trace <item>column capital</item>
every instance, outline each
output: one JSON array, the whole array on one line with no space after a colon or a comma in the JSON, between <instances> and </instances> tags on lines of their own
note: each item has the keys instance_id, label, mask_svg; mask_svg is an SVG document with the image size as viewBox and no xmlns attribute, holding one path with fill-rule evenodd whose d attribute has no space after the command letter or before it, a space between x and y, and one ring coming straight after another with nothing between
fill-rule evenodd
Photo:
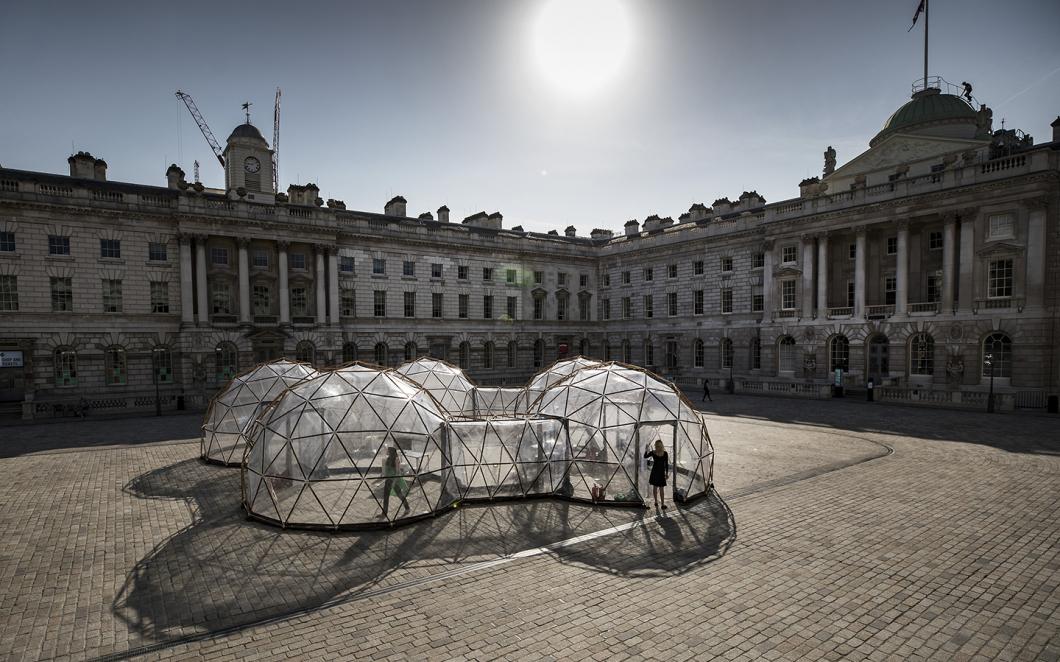
<instances>
[{"instance_id":1,"label":"column capital","mask_svg":"<svg viewBox=\"0 0 1060 662\"><path fill-rule=\"evenodd\" d=\"M197 233L189 236L193 238L198 242L202 242L204 243L207 239L209 235L202 233Z\"/></svg>"},{"instance_id":2,"label":"column capital","mask_svg":"<svg viewBox=\"0 0 1060 662\"><path fill-rule=\"evenodd\" d=\"M175 235L180 245L186 245L190 243L194 236L183 232L179 232Z\"/></svg>"},{"instance_id":3,"label":"column capital","mask_svg":"<svg viewBox=\"0 0 1060 662\"><path fill-rule=\"evenodd\" d=\"M850 229L854 234L858 236L863 237L867 234L867 226L861 225L863 226L857 226Z\"/></svg>"},{"instance_id":4,"label":"column capital","mask_svg":"<svg viewBox=\"0 0 1060 662\"><path fill-rule=\"evenodd\" d=\"M277 239L276 243L279 249L285 251L289 248L290 241L286 239Z\"/></svg>"},{"instance_id":5,"label":"column capital","mask_svg":"<svg viewBox=\"0 0 1060 662\"><path fill-rule=\"evenodd\" d=\"M775 240L771 238L762 240L761 246L762 250L767 252L772 250L775 244Z\"/></svg>"},{"instance_id":6,"label":"column capital","mask_svg":"<svg viewBox=\"0 0 1060 662\"><path fill-rule=\"evenodd\" d=\"M967 207L956 210L959 220L963 223L973 222L976 218L979 212L979 208Z\"/></svg>"},{"instance_id":7,"label":"column capital","mask_svg":"<svg viewBox=\"0 0 1060 662\"><path fill-rule=\"evenodd\" d=\"M951 225L956 223L958 219L958 215L956 211L952 210L941 213L941 215L945 225Z\"/></svg>"},{"instance_id":8,"label":"column capital","mask_svg":"<svg viewBox=\"0 0 1060 662\"><path fill-rule=\"evenodd\" d=\"M323 243L317 243L313 244L313 248L314 252L326 256L330 250L333 252L336 250L336 246Z\"/></svg>"},{"instance_id":9,"label":"column capital","mask_svg":"<svg viewBox=\"0 0 1060 662\"><path fill-rule=\"evenodd\" d=\"M237 244L239 248L244 249L248 248L251 242L251 238L242 236L236 238Z\"/></svg>"},{"instance_id":10,"label":"column capital","mask_svg":"<svg viewBox=\"0 0 1060 662\"><path fill-rule=\"evenodd\" d=\"M907 219L901 219L896 222L896 226L899 231L908 231L911 222Z\"/></svg>"},{"instance_id":11,"label":"column capital","mask_svg":"<svg viewBox=\"0 0 1060 662\"><path fill-rule=\"evenodd\" d=\"M1027 199L1023 201L1023 205L1030 211L1046 211L1049 205L1047 197L1040 197Z\"/></svg>"}]
</instances>

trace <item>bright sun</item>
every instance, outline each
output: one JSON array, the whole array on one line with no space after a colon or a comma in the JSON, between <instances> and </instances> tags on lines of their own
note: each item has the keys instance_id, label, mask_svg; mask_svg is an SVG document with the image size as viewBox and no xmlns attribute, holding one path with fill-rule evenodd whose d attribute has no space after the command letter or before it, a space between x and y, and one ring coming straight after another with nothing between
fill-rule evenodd
<instances>
[{"instance_id":1,"label":"bright sun","mask_svg":"<svg viewBox=\"0 0 1060 662\"><path fill-rule=\"evenodd\" d=\"M620 0L549 0L542 10L534 26L533 41L538 67L546 79L567 94L581 96L591 94L616 77L620 71L629 47L631 36L630 21L625 7Z\"/></svg>"}]
</instances>

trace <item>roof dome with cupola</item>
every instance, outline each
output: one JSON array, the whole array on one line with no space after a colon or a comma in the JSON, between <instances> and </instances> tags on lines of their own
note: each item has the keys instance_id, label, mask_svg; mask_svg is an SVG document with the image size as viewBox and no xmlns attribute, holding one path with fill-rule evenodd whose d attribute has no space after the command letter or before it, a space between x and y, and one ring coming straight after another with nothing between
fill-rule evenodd
<instances>
[{"instance_id":1,"label":"roof dome with cupola","mask_svg":"<svg viewBox=\"0 0 1060 662\"><path fill-rule=\"evenodd\" d=\"M894 112L885 122L882 129L870 142L870 146L874 146L888 136L897 133L928 133L932 135L959 138L976 138L980 132L978 113L967 100L954 94L946 94L936 87L928 87L914 93L911 100Z\"/></svg>"}]
</instances>

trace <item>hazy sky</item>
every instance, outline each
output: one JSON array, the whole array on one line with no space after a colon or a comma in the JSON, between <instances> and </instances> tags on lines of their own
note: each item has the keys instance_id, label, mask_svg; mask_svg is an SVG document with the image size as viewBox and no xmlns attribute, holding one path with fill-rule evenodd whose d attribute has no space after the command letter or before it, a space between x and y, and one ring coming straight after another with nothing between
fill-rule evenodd
<instances>
[{"instance_id":1,"label":"hazy sky","mask_svg":"<svg viewBox=\"0 0 1060 662\"><path fill-rule=\"evenodd\" d=\"M542 69L535 54L534 27L545 0L441 0L377 2L102 2L15 2L5 8L0 26L3 93L0 97L0 163L7 167L65 173L71 145L108 160L110 179L164 186L167 163L179 162L191 179L193 159L200 160L204 184L222 187L224 174L175 93L178 88L190 92L221 142L243 118L240 103L253 101L252 120L271 141L273 94L282 86L281 184L317 182L323 197L343 199L351 209L378 211L396 193L408 198L410 216L448 204L456 220L479 210L503 212L506 225L544 231L574 224L582 234L654 213L676 217L692 204L755 189L770 202L796 196L799 180L820 173L824 148L834 145L840 165L860 153L888 115L908 99L911 82L922 75L922 30L907 32L917 0L714 1L618 0L628 18L630 43L611 80L591 93L573 95ZM931 7L931 73L974 83L977 98L994 108L994 120L1049 141L1049 124L1060 110L1060 2L1045 0L933 0Z\"/></svg>"}]
</instances>

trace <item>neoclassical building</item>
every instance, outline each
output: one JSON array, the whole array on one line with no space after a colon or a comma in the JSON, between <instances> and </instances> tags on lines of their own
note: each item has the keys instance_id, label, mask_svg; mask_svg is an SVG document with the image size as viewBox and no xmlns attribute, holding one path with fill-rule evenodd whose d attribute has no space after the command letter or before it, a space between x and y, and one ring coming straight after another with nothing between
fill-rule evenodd
<instances>
[{"instance_id":1,"label":"neoclassical building","mask_svg":"<svg viewBox=\"0 0 1060 662\"><path fill-rule=\"evenodd\" d=\"M448 207L410 217L404 197L391 199L380 213L348 210L340 200L322 200L315 185L290 185L286 194L272 191L271 148L250 122L236 127L226 142L224 191L189 182L175 164L166 171L166 187L107 181L107 163L84 152L69 157L69 176L0 168L0 410L30 418L55 415L82 408L116 411L154 408L156 388L164 408L202 406L232 375L267 359L286 355L326 367L357 359L391 366L427 353L461 364L482 384L519 384L556 358L581 354L647 366L690 388L706 379L742 391L826 397L837 382L856 392L872 382L879 398L981 407L992 382L1002 408L1042 405L1060 389L1060 218L1060 117L1052 123L1052 141L1038 144L1018 130L993 130L989 109L947 92L942 81L920 90L890 117L865 151L839 167L829 147L822 176L801 181L798 197L769 204L754 191L693 206L676 221L656 216L627 223L621 236L605 230L538 233L505 227L498 211L451 222Z\"/></svg>"}]
</instances>

